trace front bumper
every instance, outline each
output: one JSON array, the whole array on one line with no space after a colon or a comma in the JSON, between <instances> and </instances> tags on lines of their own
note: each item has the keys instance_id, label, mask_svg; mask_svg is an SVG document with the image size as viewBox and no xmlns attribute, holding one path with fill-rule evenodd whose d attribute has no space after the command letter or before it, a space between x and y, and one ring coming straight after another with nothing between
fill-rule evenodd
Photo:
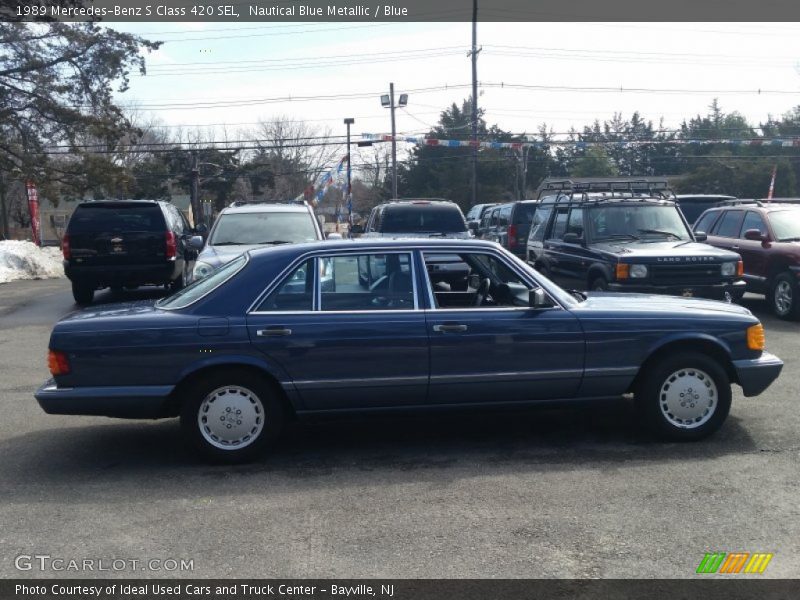
<instances>
[{"instance_id":1,"label":"front bumper","mask_svg":"<svg viewBox=\"0 0 800 600\"><path fill-rule=\"evenodd\" d=\"M690 284L686 285L662 285L652 284L645 281L638 283L627 283L613 282L608 284L609 291L635 293L672 295L677 296L688 296L720 300L725 300L728 293L733 301L739 301L746 291L746 283L743 279L737 281L705 285Z\"/></svg>"},{"instance_id":2,"label":"front bumper","mask_svg":"<svg viewBox=\"0 0 800 600\"><path fill-rule=\"evenodd\" d=\"M736 372L738 382L743 390L744 396L749 397L758 395L768 388L771 383L779 376L783 366L783 361L771 354L765 352L757 359L734 360L733 365Z\"/></svg>"},{"instance_id":3,"label":"front bumper","mask_svg":"<svg viewBox=\"0 0 800 600\"><path fill-rule=\"evenodd\" d=\"M174 388L170 386L139 386L59 388L53 379L49 379L35 392L34 396L44 411L49 414L104 416L126 418L158 418L163 416L169 396Z\"/></svg>"}]
</instances>

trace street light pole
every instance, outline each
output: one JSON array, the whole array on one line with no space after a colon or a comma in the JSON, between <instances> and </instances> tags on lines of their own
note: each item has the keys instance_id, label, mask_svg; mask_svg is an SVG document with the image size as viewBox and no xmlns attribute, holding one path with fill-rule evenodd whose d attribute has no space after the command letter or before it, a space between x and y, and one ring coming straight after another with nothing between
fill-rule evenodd
<instances>
[{"instance_id":1,"label":"street light pole","mask_svg":"<svg viewBox=\"0 0 800 600\"><path fill-rule=\"evenodd\" d=\"M354 123L354 118L345 118L344 123L347 129L347 195L348 221L348 234L353 226L352 205L351 167L351 148L350 125Z\"/></svg>"}]
</instances>

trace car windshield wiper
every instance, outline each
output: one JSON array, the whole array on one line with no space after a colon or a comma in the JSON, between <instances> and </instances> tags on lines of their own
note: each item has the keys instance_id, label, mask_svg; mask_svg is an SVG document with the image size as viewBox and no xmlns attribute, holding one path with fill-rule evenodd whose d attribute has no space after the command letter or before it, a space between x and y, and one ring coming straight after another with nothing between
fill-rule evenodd
<instances>
[{"instance_id":1,"label":"car windshield wiper","mask_svg":"<svg viewBox=\"0 0 800 600\"><path fill-rule=\"evenodd\" d=\"M267 241L259 242L259 245L271 245L290 244L294 242L283 240L269 240L271 241Z\"/></svg>"},{"instance_id":2,"label":"car windshield wiper","mask_svg":"<svg viewBox=\"0 0 800 600\"><path fill-rule=\"evenodd\" d=\"M609 235L595 238L596 241L599 241L613 239L620 239L637 240L641 239L637 236L632 234L613 234Z\"/></svg>"},{"instance_id":3,"label":"car windshield wiper","mask_svg":"<svg viewBox=\"0 0 800 600\"><path fill-rule=\"evenodd\" d=\"M786 238L780 239L777 241L782 242L791 242L800 241L800 237L792 237L790 238Z\"/></svg>"},{"instance_id":4,"label":"car windshield wiper","mask_svg":"<svg viewBox=\"0 0 800 600\"><path fill-rule=\"evenodd\" d=\"M663 235L670 236L678 240L684 239L672 232L654 229L638 229L639 233L643 233L658 234Z\"/></svg>"},{"instance_id":5,"label":"car windshield wiper","mask_svg":"<svg viewBox=\"0 0 800 600\"><path fill-rule=\"evenodd\" d=\"M209 245L216 246L222 246L239 245L243 245L241 242L227 241L223 242L215 242Z\"/></svg>"}]
</instances>

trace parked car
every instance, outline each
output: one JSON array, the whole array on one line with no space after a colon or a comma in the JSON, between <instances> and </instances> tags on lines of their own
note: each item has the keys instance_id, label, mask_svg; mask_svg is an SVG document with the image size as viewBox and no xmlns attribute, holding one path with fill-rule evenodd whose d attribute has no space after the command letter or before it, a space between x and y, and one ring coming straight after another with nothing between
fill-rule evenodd
<instances>
[{"instance_id":1,"label":"parked car","mask_svg":"<svg viewBox=\"0 0 800 600\"><path fill-rule=\"evenodd\" d=\"M91 304L96 290L109 287L116 291L147 284L168 286L173 292L183 288L189 279L197 254L196 246L203 241L192 229L180 211L168 202L148 200L127 200L123 201L91 201L79 203L70 218L62 241L63 263L66 276L71 281L74 300L79 305Z\"/></svg>"},{"instance_id":2,"label":"parked car","mask_svg":"<svg viewBox=\"0 0 800 600\"><path fill-rule=\"evenodd\" d=\"M648 425L659 434L678 441L703 438L722 426L731 405L731 384L738 384L747 398L762 393L781 372L782 361L765 351L764 330L758 319L742 306L700 299L598 293L570 294L495 244L477 240L408 239L396 240L372 239L277 246L247 252L179 292L149 305L141 302L89 309L66 316L55 325L49 341L49 363L52 376L34 395L47 413L135 418L180 417L185 436L197 450L216 460L246 460L276 438L286 421L295 417L352 412L522 406L549 401L598 401L632 393ZM431 256L455 255L471 269L467 291L439 290L426 267ZM366 257L381 258L386 275L380 284L366 289L358 282L355 264ZM325 290L322 278L333 279Z\"/></svg>"},{"instance_id":3,"label":"parked car","mask_svg":"<svg viewBox=\"0 0 800 600\"><path fill-rule=\"evenodd\" d=\"M611 194L582 191L578 193L558 193L543 198L536 211L527 244L527 262L564 287L599 291L640 292L738 300L743 295L746 285L742 277L743 268L740 255L702 243L703 237L694 235L674 202L657 196L649 196L636 193Z\"/></svg>"},{"instance_id":4,"label":"parked car","mask_svg":"<svg viewBox=\"0 0 800 600\"><path fill-rule=\"evenodd\" d=\"M736 200L734 196L715 194L679 194L674 197L675 202L677 203L681 211L690 225L694 224L698 218L705 210L723 203Z\"/></svg>"},{"instance_id":5,"label":"parked car","mask_svg":"<svg viewBox=\"0 0 800 600\"><path fill-rule=\"evenodd\" d=\"M709 245L738 252L743 260L744 276L748 291L765 295L773 311L778 317L786 319L800 319L800 206L788 203L766 203L755 201L748 203L741 203L708 210L697 221L694 228L696 233L707 233Z\"/></svg>"},{"instance_id":6,"label":"parked car","mask_svg":"<svg viewBox=\"0 0 800 600\"><path fill-rule=\"evenodd\" d=\"M462 239L471 237L472 233L468 229L463 213L457 204L443 199L406 199L377 205L371 212L363 238L393 237L433 237ZM436 265L431 267L449 275L449 285L460 290L466 285L468 267L454 256L441 255ZM358 260L358 272L361 285L370 286L379 280L384 270L383 264L367 256Z\"/></svg>"},{"instance_id":7,"label":"parked car","mask_svg":"<svg viewBox=\"0 0 800 600\"><path fill-rule=\"evenodd\" d=\"M493 208L486 228L480 230L481 238L498 243L508 250L521 257L526 255L526 246L532 218L539 200L526 200L503 204Z\"/></svg>"},{"instance_id":8,"label":"parked car","mask_svg":"<svg viewBox=\"0 0 800 600\"><path fill-rule=\"evenodd\" d=\"M481 204L476 204L470 208L465 217L469 229L476 235L483 217L489 210L497 205L497 203L479 203Z\"/></svg>"},{"instance_id":9,"label":"parked car","mask_svg":"<svg viewBox=\"0 0 800 600\"><path fill-rule=\"evenodd\" d=\"M209 234L207 242L199 256L193 272L193 279L200 279L208 275L216 268L248 250L259 246L322 240L324 236L319 223L311 207L307 204L269 203L243 203L233 205L222 210L218 216Z\"/></svg>"}]
</instances>

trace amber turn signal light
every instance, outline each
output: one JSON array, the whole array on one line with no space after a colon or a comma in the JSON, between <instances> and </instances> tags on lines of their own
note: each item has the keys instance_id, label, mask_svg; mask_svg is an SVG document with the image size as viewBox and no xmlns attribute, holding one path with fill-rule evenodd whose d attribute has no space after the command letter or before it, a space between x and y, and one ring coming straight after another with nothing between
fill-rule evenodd
<instances>
[{"instance_id":1,"label":"amber turn signal light","mask_svg":"<svg viewBox=\"0 0 800 600\"><path fill-rule=\"evenodd\" d=\"M616 272L615 270L616 279L620 280L621 279L625 279L629 278L630 268L630 264L621 263L616 264Z\"/></svg>"},{"instance_id":2,"label":"amber turn signal light","mask_svg":"<svg viewBox=\"0 0 800 600\"><path fill-rule=\"evenodd\" d=\"M747 344L749 349L761 351L765 348L765 335L763 326L760 322L751 326L747 330Z\"/></svg>"},{"instance_id":3,"label":"amber turn signal light","mask_svg":"<svg viewBox=\"0 0 800 600\"><path fill-rule=\"evenodd\" d=\"M48 355L48 364L50 372L53 376L64 375L70 373L70 368L68 358L66 353L59 351L49 350Z\"/></svg>"},{"instance_id":4,"label":"amber turn signal light","mask_svg":"<svg viewBox=\"0 0 800 600\"><path fill-rule=\"evenodd\" d=\"M737 270L736 272L738 277L742 277L744 274L744 269L743 262L744 261L740 260L737 263Z\"/></svg>"}]
</instances>

